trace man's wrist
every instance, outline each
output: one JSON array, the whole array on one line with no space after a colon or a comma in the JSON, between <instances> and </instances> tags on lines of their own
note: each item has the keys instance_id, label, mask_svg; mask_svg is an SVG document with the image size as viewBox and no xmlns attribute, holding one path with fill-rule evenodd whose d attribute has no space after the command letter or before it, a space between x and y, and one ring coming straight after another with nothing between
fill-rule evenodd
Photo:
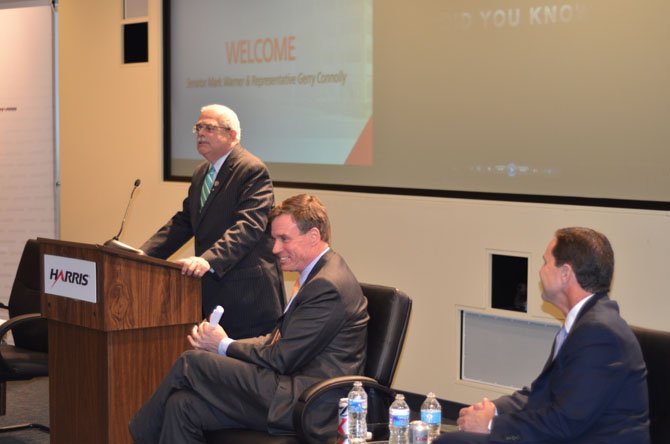
<instances>
[{"instance_id":1,"label":"man's wrist","mask_svg":"<svg viewBox=\"0 0 670 444\"><path fill-rule=\"evenodd\" d=\"M223 356L227 356L227 350L229 346L234 340L228 337L227 337L225 338L224 338L219 342L217 352L218 354Z\"/></svg>"}]
</instances>

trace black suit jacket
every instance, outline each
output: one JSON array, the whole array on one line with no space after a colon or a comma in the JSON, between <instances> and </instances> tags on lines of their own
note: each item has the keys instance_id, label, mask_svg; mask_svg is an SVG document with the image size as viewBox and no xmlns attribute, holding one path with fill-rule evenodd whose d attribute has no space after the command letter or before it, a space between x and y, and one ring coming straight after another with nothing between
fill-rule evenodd
<instances>
[{"instance_id":1,"label":"black suit jacket","mask_svg":"<svg viewBox=\"0 0 670 444\"><path fill-rule=\"evenodd\" d=\"M269 403L267 423L270 432L279 433L293 430L292 412L297 399L304 390L315 383L331 377L346 375L361 375L364 369L367 339L367 302L357 280L342 258L330 250L316 264L280 322L281 339L275 344L271 344L272 334L257 338L232 342L227 351L227 356L256 365L265 371L269 370L277 376L270 385L267 378L260 378L257 372L249 372L249 386L258 388L259 393L247 394L266 398Z\"/></svg>"},{"instance_id":2,"label":"black suit jacket","mask_svg":"<svg viewBox=\"0 0 670 444\"><path fill-rule=\"evenodd\" d=\"M645 363L637 340L629 327L619 314L618 305L607 297L605 292L593 296L582 308L569 334L554 360L549 359L542 372L530 387L493 401L500 413L493 421L489 442L597 444L649 444L648 398Z\"/></svg>"},{"instance_id":3,"label":"black suit jacket","mask_svg":"<svg viewBox=\"0 0 670 444\"><path fill-rule=\"evenodd\" d=\"M200 197L202 185L210 164L204 161L194 172L188 194L181 209L140 248L148 255L166 259L195 235L195 254L207 260L214 271L202 277L202 301L203 317L207 317L217 305L222 305L225 311L221 324L230 336L238 338L252 337L267 333L273 328L284 307L284 293L282 275L275 257L272 253L272 241L269 235L268 216L274 203L273 188L269 173L262 161L238 145L232 151L222 166L204 206L200 210Z\"/></svg>"}]
</instances>

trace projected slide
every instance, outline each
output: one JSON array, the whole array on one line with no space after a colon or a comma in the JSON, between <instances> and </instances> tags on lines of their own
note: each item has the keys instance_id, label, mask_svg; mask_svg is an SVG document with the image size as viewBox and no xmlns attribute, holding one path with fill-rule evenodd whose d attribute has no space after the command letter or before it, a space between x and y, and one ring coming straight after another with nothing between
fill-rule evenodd
<instances>
[{"instance_id":1,"label":"projected slide","mask_svg":"<svg viewBox=\"0 0 670 444\"><path fill-rule=\"evenodd\" d=\"M222 102L240 112L243 145L267 162L273 182L286 186L361 187L462 197L463 193L479 193L475 198L507 199L510 195L531 201L666 208L670 202L670 55L670 0L508 0L500 3L487 0L293 0L279 1L205 0L164 0L170 20L165 32L170 38L168 83L172 95L164 100L171 114L166 125L167 178L189 177L198 159L190 129L203 103Z\"/></svg>"},{"instance_id":2,"label":"projected slide","mask_svg":"<svg viewBox=\"0 0 670 444\"><path fill-rule=\"evenodd\" d=\"M199 159L190 129L198 115L199 107L209 103L222 103L234 109L239 115L242 128L242 145L267 162L333 165L364 165L372 163L372 1L352 0L332 2L315 2L311 0L284 0L278 3L260 0L226 1L172 2L171 51L181 56L171 64L170 94L173 105L171 136L173 159ZM191 175L192 163L186 162L182 174Z\"/></svg>"}]
</instances>

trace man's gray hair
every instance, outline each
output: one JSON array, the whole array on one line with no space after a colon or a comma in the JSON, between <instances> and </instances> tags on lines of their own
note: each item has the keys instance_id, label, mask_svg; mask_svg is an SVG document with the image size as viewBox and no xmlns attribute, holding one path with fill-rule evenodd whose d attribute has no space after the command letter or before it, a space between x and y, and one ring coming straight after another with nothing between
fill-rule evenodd
<instances>
[{"instance_id":1,"label":"man's gray hair","mask_svg":"<svg viewBox=\"0 0 670 444\"><path fill-rule=\"evenodd\" d=\"M239 120L237 114L231 109L223 105L217 104L211 104L205 106L201 108L201 112L207 111L211 111L215 112L218 116L218 120L219 124L235 131L236 135L236 141L240 142L241 136L241 129Z\"/></svg>"}]
</instances>

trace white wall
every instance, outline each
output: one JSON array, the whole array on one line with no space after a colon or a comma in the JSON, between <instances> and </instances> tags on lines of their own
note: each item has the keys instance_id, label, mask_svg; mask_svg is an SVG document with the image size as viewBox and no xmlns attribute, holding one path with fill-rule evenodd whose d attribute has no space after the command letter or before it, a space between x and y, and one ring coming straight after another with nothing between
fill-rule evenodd
<instances>
[{"instance_id":1,"label":"white wall","mask_svg":"<svg viewBox=\"0 0 670 444\"><path fill-rule=\"evenodd\" d=\"M414 310L405 348L394 386L413 392L435 391L440 397L461 402L471 402L496 393L491 387L458 381L458 309L465 307L484 310L488 303L489 251L520 253L529 256L529 318L552 321L541 302L536 280L545 247L556 228L571 225L586 225L607 233L615 248L617 264L613 295L620 303L624 317L632 323L668 330L667 264L670 253L670 220L667 212L629 210L361 194L327 191L315 191L327 204L334 228L334 246L347 260L361 281L398 286L414 299ZM150 63L133 66L121 65L121 3L104 0L60 0L60 41L62 189L62 239L101 243L116 233L134 179L143 179L128 217L123 241L138 246L180 206L188 185L162 182L160 38L160 1L149 0ZM276 194L278 200L305 190L279 189Z\"/></svg>"},{"instance_id":2,"label":"white wall","mask_svg":"<svg viewBox=\"0 0 670 444\"><path fill-rule=\"evenodd\" d=\"M55 231L54 207L53 118L52 46L52 16L50 6L27 7L39 2L15 2L0 2L0 110L0 207L2 211L0 218L0 302L7 302L13 285L17 265L27 239L39 236L53 238ZM8 312L2 311L0 317L8 318Z\"/></svg>"},{"instance_id":3,"label":"white wall","mask_svg":"<svg viewBox=\"0 0 670 444\"><path fill-rule=\"evenodd\" d=\"M394 384L400 388L421 393L433 390L441 397L469 403L498 389L459 381L459 308L485 309L489 303L489 255L491 251L521 253L529 257L528 318L552 321L553 317L545 311L551 309L541 302L538 275L544 251L556 228L577 225L591 227L607 234L614 246L616 257L616 273L612 297L619 301L624 316L630 323L668 330L667 311L669 305L664 294L670 245L670 220L667 213L627 210L392 196L385 196L315 191L323 198L333 219L335 249L345 256L360 280L397 286L407 292L414 299L414 309L401 364ZM301 190L279 190L277 195L281 199ZM486 312L500 314L504 312L490 309Z\"/></svg>"}]
</instances>

